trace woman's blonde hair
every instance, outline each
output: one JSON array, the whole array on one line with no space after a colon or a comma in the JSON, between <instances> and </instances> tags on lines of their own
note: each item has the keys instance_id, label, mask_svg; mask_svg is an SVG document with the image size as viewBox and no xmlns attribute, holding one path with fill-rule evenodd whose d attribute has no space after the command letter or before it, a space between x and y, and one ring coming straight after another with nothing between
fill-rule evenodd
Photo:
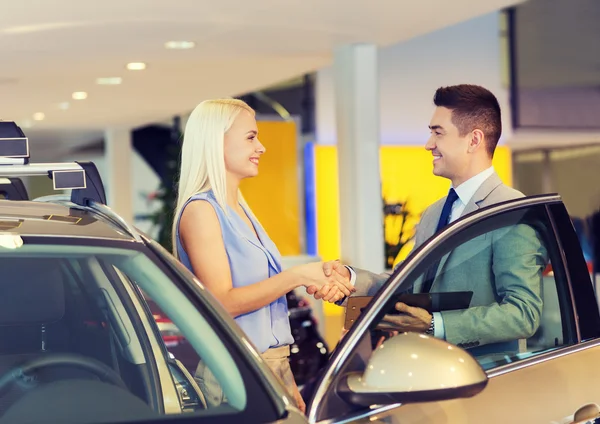
<instances>
[{"instance_id":1,"label":"woman's blonde hair","mask_svg":"<svg viewBox=\"0 0 600 424\"><path fill-rule=\"evenodd\" d=\"M201 102L192 112L186 124L181 153L181 161L177 199L172 230L173 252L175 257L179 257L176 246L177 236L177 224L184 205L193 195L211 190L222 209L227 212L226 172L224 156L224 135L230 129L238 115L245 110L255 116L254 110L243 101L236 99L215 99ZM240 201L247 207L240 192L239 193Z\"/></svg>"}]
</instances>

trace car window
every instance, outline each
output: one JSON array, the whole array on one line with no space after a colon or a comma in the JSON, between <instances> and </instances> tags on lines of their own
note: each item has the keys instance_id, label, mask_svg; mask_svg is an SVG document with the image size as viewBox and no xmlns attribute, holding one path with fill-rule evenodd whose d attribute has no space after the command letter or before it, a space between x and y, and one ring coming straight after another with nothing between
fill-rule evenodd
<instances>
[{"instance_id":1,"label":"car window","mask_svg":"<svg viewBox=\"0 0 600 424\"><path fill-rule=\"evenodd\" d=\"M26 243L17 249L0 249L0 399L0 422L21 422L25 416L35 422L60 422L61 418L44 411L44 406L72 398L68 407L52 409L66 417L91 414L104 422L145 419L171 413L201 413L210 408L213 416L244 411L248 406L248 394L239 364L207 319L159 266L143 252L131 249L81 245ZM204 385L198 385L197 375L204 377ZM221 394L217 403L212 395L217 391ZM94 404L93 408L84 408L85 402Z\"/></svg>"},{"instance_id":2,"label":"car window","mask_svg":"<svg viewBox=\"0 0 600 424\"><path fill-rule=\"evenodd\" d=\"M433 329L436 336L465 349L487 370L554 349L575 343L576 338L569 288L562 260L545 206L537 206L509 212L482 220L452 237L429 256L395 291L395 297L388 302L388 315L382 315L370 335L373 348L391 335L398 334L394 329L396 320L394 304L401 299L418 304L419 300L411 300L410 294L430 292L431 307L435 309L433 322L440 327Z\"/></svg>"},{"instance_id":3,"label":"car window","mask_svg":"<svg viewBox=\"0 0 600 424\"><path fill-rule=\"evenodd\" d=\"M410 328L411 321L394 309L400 301L419 308L415 313L426 311L426 319L434 314L436 336L464 349L477 360L483 369L488 370L577 343L578 339L569 287L561 255L545 205L539 205L510 210L484 218L475 216L470 220L462 220L471 223L451 235L414 252L387 282L385 277L358 272L357 279L371 279L373 297L348 299L346 321L350 331L342 336L342 342L332 360L342 359L329 387L337 387L344 375L366 372L370 359L376 350L382 348L390 338L402 337L402 333L424 331ZM318 414L322 420L343 412L353 414L363 409L339 397L328 396ZM353 321L349 319L375 303L384 305L368 323L368 329L360 334L352 330L362 322L360 315ZM352 352L344 352L346 337L352 339ZM399 362L419 357L420 352L413 352L408 357L398 358ZM407 386L413 376L409 372L405 377ZM401 281L399 275L405 276Z\"/></svg>"}]
</instances>

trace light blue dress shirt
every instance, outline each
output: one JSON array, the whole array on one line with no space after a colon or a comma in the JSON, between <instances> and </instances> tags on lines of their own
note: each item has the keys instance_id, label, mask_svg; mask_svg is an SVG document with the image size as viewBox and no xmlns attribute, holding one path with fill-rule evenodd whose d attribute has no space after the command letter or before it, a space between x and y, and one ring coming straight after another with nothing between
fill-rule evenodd
<instances>
[{"instance_id":1,"label":"light blue dress shirt","mask_svg":"<svg viewBox=\"0 0 600 424\"><path fill-rule=\"evenodd\" d=\"M207 201L214 207L219 221L230 268L233 287L237 288L247 286L272 277L281 272L281 256L277 248L260 225L249 212L244 209L258 236L253 232L242 218L229 206L227 215L218 203L211 190L193 196L185 203L184 208L192 201L201 200ZM261 353L270 348L293 344L294 340L291 332L286 295L255 311L235 317L235 320ZM179 232L179 220L176 229L176 245L180 260L189 270L193 272L190 260L181 243Z\"/></svg>"}]
</instances>

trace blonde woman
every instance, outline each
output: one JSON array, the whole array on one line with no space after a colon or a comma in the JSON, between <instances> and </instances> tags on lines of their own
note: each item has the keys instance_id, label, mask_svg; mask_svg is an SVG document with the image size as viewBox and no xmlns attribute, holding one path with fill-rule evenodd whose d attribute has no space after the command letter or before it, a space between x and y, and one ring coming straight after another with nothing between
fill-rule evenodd
<instances>
[{"instance_id":1,"label":"blonde woman","mask_svg":"<svg viewBox=\"0 0 600 424\"><path fill-rule=\"evenodd\" d=\"M286 293L298 287L324 288L326 295L323 300L335 302L355 290L349 281L336 274L327 278L323 271L323 263L315 262L282 271L280 254L244 200L239 190L240 181L258 175L260 157L265 153L265 148L259 140L254 111L243 101L232 99L205 100L195 108L186 125L182 149L182 156L177 204L173 226L174 253L224 306L260 351L270 367L293 395L298 407L304 412L305 406L297 387L289 365L289 345L293 343L288 316ZM201 364L195 374L209 404L217 405L224 401L222 393L209 372Z\"/></svg>"}]
</instances>

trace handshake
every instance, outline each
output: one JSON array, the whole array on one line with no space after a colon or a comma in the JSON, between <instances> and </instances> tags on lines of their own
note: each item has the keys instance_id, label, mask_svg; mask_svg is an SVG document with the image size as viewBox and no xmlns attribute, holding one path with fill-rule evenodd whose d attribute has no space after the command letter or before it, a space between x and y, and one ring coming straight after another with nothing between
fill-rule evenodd
<instances>
[{"instance_id":1,"label":"handshake","mask_svg":"<svg viewBox=\"0 0 600 424\"><path fill-rule=\"evenodd\" d=\"M313 295L315 299L321 299L329 302L334 303L350 295L356 291L350 281L351 275L347 267L342 264L339 260L324 262L316 262L295 266L288 270L300 279L298 286L304 286L309 295Z\"/></svg>"}]
</instances>

